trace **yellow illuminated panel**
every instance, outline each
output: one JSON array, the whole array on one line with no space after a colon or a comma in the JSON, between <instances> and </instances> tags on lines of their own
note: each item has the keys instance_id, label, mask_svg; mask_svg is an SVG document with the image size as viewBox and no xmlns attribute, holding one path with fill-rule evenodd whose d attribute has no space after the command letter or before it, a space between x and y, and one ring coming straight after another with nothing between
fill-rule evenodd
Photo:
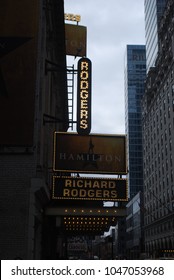
<instances>
[{"instance_id":1,"label":"yellow illuminated panel","mask_svg":"<svg viewBox=\"0 0 174 280\"><path fill-rule=\"evenodd\" d=\"M81 20L81 16L79 15L67 13L64 14L64 19L69 21L73 21L80 22Z\"/></svg>"}]
</instances>

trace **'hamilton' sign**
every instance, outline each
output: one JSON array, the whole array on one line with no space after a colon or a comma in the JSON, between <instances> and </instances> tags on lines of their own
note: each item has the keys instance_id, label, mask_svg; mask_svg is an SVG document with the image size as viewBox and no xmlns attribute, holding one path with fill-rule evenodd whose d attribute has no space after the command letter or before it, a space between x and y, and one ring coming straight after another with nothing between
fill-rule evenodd
<instances>
[{"instance_id":1,"label":"'hamilton' sign","mask_svg":"<svg viewBox=\"0 0 174 280\"><path fill-rule=\"evenodd\" d=\"M91 127L91 67L91 61L87 58L81 58L78 62L78 70L77 91L77 130L78 134L84 135L88 135L90 133Z\"/></svg>"},{"instance_id":2,"label":"'hamilton' sign","mask_svg":"<svg viewBox=\"0 0 174 280\"><path fill-rule=\"evenodd\" d=\"M113 174L127 174L126 147L126 139L125 135L104 135L100 134L80 135L76 133L72 133L54 132L54 148L53 169L54 171L80 173Z\"/></svg>"},{"instance_id":3,"label":"'hamilton' sign","mask_svg":"<svg viewBox=\"0 0 174 280\"><path fill-rule=\"evenodd\" d=\"M74 199L87 200L120 201L128 201L128 192L127 181L126 179L110 178L102 178L80 177L65 177L53 176L53 186L52 199Z\"/></svg>"}]
</instances>

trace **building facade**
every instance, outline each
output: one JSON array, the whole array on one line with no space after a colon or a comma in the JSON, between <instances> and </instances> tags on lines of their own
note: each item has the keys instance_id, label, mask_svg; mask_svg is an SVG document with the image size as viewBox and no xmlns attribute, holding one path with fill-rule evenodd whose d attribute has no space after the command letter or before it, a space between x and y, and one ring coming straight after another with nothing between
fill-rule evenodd
<instances>
[{"instance_id":1,"label":"building facade","mask_svg":"<svg viewBox=\"0 0 174 280\"><path fill-rule=\"evenodd\" d=\"M159 29L159 51L156 62L156 66L151 68L147 77L143 102L143 138L144 168L144 218L145 240L145 248L148 255L152 257L165 256L169 256L173 255L174 249L174 142L174 61L174 30L173 26L174 10L174 2L169 0L162 18Z\"/></svg>"},{"instance_id":2,"label":"building facade","mask_svg":"<svg viewBox=\"0 0 174 280\"><path fill-rule=\"evenodd\" d=\"M143 187L143 159L142 136L142 130L141 115L142 111L141 106L141 100L144 93L144 82L146 75L146 64L145 45L128 45L126 50L125 67L125 125L127 138L128 166L128 178L129 194L130 198L134 197Z\"/></svg>"},{"instance_id":3,"label":"building facade","mask_svg":"<svg viewBox=\"0 0 174 280\"><path fill-rule=\"evenodd\" d=\"M144 1L145 21L145 28L146 48L146 59L147 73L149 70L149 68L154 66L157 57L159 46L158 34L160 22L167 0L146 0Z\"/></svg>"},{"instance_id":4,"label":"building facade","mask_svg":"<svg viewBox=\"0 0 174 280\"><path fill-rule=\"evenodd\" d=\"M143 194L142 192L138 192L129 202L126 207L127 207L126 228L126 247L127 251L126 256L127 254L128 259L140 259L143 257L144 249L144 240L143 219L143 210L142 212L143 206Z\"/></svg>"},{"instance_id":5,"label":"building facade","mask_svg":"<svg viewBox=\"0 0 174 280\"><path fill-rule=\"evenodd\" d=\"M63 0L58 1L50 0L25 0L21 1L1 0L0 31L0 69L0 123L2 134L0 140L0 204L1 212L0 221L1 225L0 238L0 253L1 259L40 259L49 257L43 252L47 244L43 246L45 238L47 228L52 232L51 219L45 224L44 210L50 199L50 193L52 169L53 131L68 131L68 107L66 77L66 59L64 29L64 5Z\"/></svg>"}]
</instances>

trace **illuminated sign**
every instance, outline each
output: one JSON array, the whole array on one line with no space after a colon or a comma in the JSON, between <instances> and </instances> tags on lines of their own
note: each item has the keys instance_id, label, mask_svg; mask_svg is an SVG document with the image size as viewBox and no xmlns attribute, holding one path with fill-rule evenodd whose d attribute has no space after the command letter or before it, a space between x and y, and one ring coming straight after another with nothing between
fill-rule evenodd
<instances>
[{"instance_id":1,"label":"illuminated sign","mask_svg":"<svg viewBox=\"0 0 174 280\"><path fill-rule=\"evenodd\" d=\"M81 16L80 15L76 15L67 13L64 14L64 19L69 21L73 21L80 22L81 20Z\"/></svg>"},{"instance_id":2,"label":"illuminated sign","mask_svg":"<svg viewBox=\"0 0 174 280\"><path fill-rule=\"evenodd\" d=\"M81 58L78 62L78 71L77 92L77 130L78 134L85 135L89 134L91 129L91 61L87 58Z\"/></svg>"},{"instance_id":3,"label":"illuminated sign","mask_svg":"<svg viewBox=\"0 0 174 280\"><path fill-rule=\"evenodd\" d=\"M54 132L54 146L53 169L55 171L79 173L114 174L127 174L126 146L126 139L125 135L104 135L100 134L80 135L76 133L72 133Z\"/></svg>"},{"instance_id":4,"label":"illuminated sign","mask_svg":"<svg viewBox=\"0 0 174 280\"><path fill-rule=\"evenodd\" d=\"M71 55L77 57L81 57L86 56L86 50L87 32L87 28L84 26L77 25L71 24L65 24L65 35L66 53L67 55Z\"/></svg>"},{"instance_id":5,"label":"illuminated sign","mask_svg":"<svg viewBox=\"0 0 174 280\"><path fill-rule=\"evenodd\" d=\"M106 178L74 177L65 177L53 176L53 188L52 199L74 199L87 200L120 201L128 201L128 188L126 179L110 178Z\"/></svg>"}]
</instances>

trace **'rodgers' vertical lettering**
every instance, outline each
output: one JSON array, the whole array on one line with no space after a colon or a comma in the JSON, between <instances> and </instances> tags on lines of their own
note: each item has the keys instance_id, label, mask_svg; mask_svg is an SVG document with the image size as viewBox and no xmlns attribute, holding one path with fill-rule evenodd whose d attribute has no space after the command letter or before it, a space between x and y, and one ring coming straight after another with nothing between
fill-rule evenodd
<instances>
[{"instance_id":1,"label":"'rodgers' vertical lettering","mask_svg":"<svg viewBox=\"0 0 174 280\"><path fill-rule=\"evenodd\" d=\"M91 64L90 60L86 58L83 58L79 60L78 67L78 84L77 105L77 132L80 134L89 134L89 133L91 129Z\"/></svg>"}]
</instances>

